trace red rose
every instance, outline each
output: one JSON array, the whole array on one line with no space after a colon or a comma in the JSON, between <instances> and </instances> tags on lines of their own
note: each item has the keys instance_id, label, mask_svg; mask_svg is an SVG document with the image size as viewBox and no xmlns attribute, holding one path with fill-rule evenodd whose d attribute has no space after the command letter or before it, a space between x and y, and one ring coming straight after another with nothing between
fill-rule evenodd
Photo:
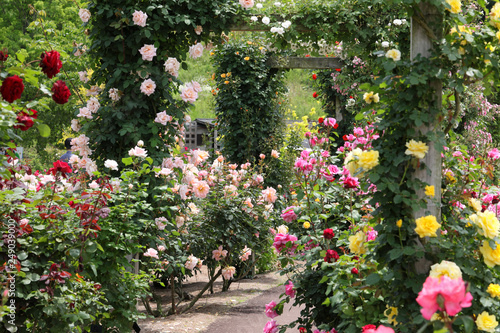
<instances>
[{"instance_id":1,"label":"red rose","mask_svg":"<svg viewBox=\"0 0 500 333\"><path fill-rule=\"evenodd\" d=\"M316 74L312 74L312 79L315 80L317 79L317 75Z\"/></svg>"},{"instance_id":2,"label":"red rose","mask_svg":"<svg viewBox=\"0 0 500 333\"><path fill-rule=\"evenodd\" d=\"M307 332L306 328L304 327L299 327L299 333L303 333Z\"/></svg>"},{"instance_id":3,"label":"red rose","mask_svg":"<svg viewBox=\"0 0 500 333\"><path fill-rule=\"evenodd\" d=\"M2 61L2 62L7 60L8 56L7 51L5 50L1 51L0 52L0 61Z\"/></svg>"},{"instance_id":4,"label":"red rose","mask_svg":"<svg viewBox=\"0 0 500 333\"><path fill-rule=\"evenodd\" d=\"M333 258L335 262L336 261L340 258L338 254L335 250L328 250L327 249L326 254L324 258L324 261L329 263L333 262L332 261Z\"/></svg>"},{"instance_id":5,"label":"red rose","mask_svg":"<svg viewBox=\"0 0 500 333\"><path fill-rule=\"evenodd\" d=\"M51 90L53 93L52 98L55 102L59 104L63 104L67 103L69 98L71 94L70 91L64 81L60 80L59 80L54 83L52 88Z\"/></svg>"},{"instance_id":6,"label":"red rose","mask_svg":"<svg viewBox=\"0 0 500 333\"><path fill-rule=\"evenodd\" d=\"M332 127L335 129L337 129L339 125L337 124L339 123L334 123L336 124Z\"/></svg>"},{"instance_id":7,"label":"red rose","mask_svg":"<svg viewBox=\"0 0 500 333\"><path fill-rule=\"evenodd\" d=\"M353 269L352 267L351 273L354 274L359 274L359 272L357 268L355 266Z\"/></svg>"},{"instance_id":8,"label":"red rose","mask_svg":"<svg viewBox=\"0 0 500 333\"><path fill-rule=\"evenodd\" d=\"M317 92L314 92L313 94L313 98L317 98L318 95Z\"/></svg>"},{"instance_id":9,"label":"red rose","mask_svg":"<svg viewBox=\"0 0 500 333\"><path fill-rule=\"evenodd\" d=\"M344 141L348 141L348 139L347 135L343 135L343 139Z\"/></svg>"},{"instance_id":10,"label":"red rose","mask_svg":"<svg viewBox=\"0 0 500 333\"><path fill-rule=\"evenodd\" d=\"M341 69L339 68L334 69L338 72L341 72Z\"/></svg>"},{"instance_id":11,"label":"red rose","mask_svg":"<svg viewBox=\"0 0 500 333\"><path fill-rule=\"evenodd\" d=\"M323 237L326 239L332 239L335 235L332 229L328 228L329 229L325 229L323 233Z\"/></svg>"},{"instance_id":12,"label":"red rose","mask_svg":"<svg viewBox=\"0 0 500 333\"><path fill-rule=\"evenodd\" d=\"M323 123L324 119L321 117L319 118L318 119L318 123L321 123L319 124Z\"/></svg>"},{"instance_id":13,"label":"red rose","mask_svg":"<svg viewBox=\"0 0 500 333\"><path fill-rule=\"evenodd\" d=\"M66 173L71 173L72 171L71 167L65 162L59 160L53 163L53 168L51 168L49 169L49 173L51 173L55 176L57 172L61 172L64 178L65 176L66 178Z\"/></svg>"},{"instance_id":14,"label":"red rose","mask_svg":"<svg viewBox=\"0 0 500 333\"><path fill-rule=\"evenodd\" d=\"M3 82L0 88L1 96L2 94L3 99L10 103L20 98L23 91L24 91L24 87L23 80L19 76L15 75L6 78Z\"/></svg>"},{"instance_id":15,"label":"red rose","mask_svg":"<svg viewBox=\"0 0 500 333\"><path fill-rule=\"evenodd\" d=\"M37 119L37 111L32 109L28 110L33 114L31 115L23 111L19 113L16 120L19 124L20 125L16 125L12 127L16 129L21 129L22 131L26 131L34 125L33 119Z\"/></svg>"},{"instance_id":16,"label":"red rose","mask_svg":"<svg viewBox=\"0 0 500 333\"><path fill-rule=\"evenodd\" d=\"M49 51L51 52L46 52L41 54L40 68L41 67L42 68L42 72L46 74L49 79L54 77L59 72L62 67L62 63L60 59L60 54L56 51Z\"/></svg>"},{"instance_id":17,"label":"red rose","mask_svg":"<svg viewBox=\"0 0 500 333\"><path fill-rule=\"evenodd\" d=\"M369 324L362 327L362 333L364 333L370 330L376 330L377 328L376 326L372 324Z\"/></svg>"}]
</instances>

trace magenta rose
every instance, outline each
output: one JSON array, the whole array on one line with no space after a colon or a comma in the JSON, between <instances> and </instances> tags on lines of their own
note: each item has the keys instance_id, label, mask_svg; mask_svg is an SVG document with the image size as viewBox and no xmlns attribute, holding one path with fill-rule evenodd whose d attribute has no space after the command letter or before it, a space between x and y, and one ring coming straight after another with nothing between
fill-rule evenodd
<instances>
[{"instance_id":1,"label":"magenta rose","mask_svg":"<svg viewBox=\"0 0 500 333\"><path fill-rule=\"evenodd\" d=\"M49 79L54 77L58 72L59 74L61 67L62 69L62 63L60 59L60 55L59 52L53 50L53 51L46 52L41 54L41 59L40 64L39 64L42 69L42 72L46 74Z\"/></svg>"},{"instance_id":2,"label":"magenta rose","mask_svg":"<svg viewBox=\"0 0 500 333\"><path fill-rule=\"evenodd\" d=\"M23 91L24 91L24 87L23 80L19 76L15 75L6 78L3 82L0 88L0 92L4 100L10 103L20 98Z\"/></svg>"},{"instance_id":3,"label":"magenta rose","mask_svg":"<svg viewBox=\"0 0 500 333\"><path fill-rule=\"evenodd\" d=\"M51 90L53 93L52 98L55 102L59 104L63 104L67 103L71 93L65 82L61 80L59 80L54 83L52 88Z\"/></svg>"},{"instance_id":4,"label":"magenta rose","mask_svg":"<svg viewBox=\"0 0 500 333\"><path fill-rule=\"evenodd\" d=\"M294 211L295 206L290 206L288 207L282 211L281 217L283 218L285 222L291 222L297 219L297 216Z\"/></svg>"}]
</instances>

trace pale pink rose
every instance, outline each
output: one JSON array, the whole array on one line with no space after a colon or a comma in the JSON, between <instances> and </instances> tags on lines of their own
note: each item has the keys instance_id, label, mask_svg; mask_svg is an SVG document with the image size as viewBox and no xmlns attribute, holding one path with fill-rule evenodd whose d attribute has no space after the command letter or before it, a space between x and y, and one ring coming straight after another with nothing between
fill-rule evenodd
<instances>
[{"instance_id":1,"label":"pale pink rose","mask_svg":"<svg viewBox=\"0 0 500 333\"><path fill-rule=\"evenodd\" d=\"M93 181L88 185L90 187L88 188L95 189L99 188L99 186L96 182L95 180Z\"/></svg>"},{"instance_id":2,"label":"pale pink rose","mask_svg":"<svg viewBox=\"0 0 500 333\"><path fill-rule=\"evenodd\" d=\"M238 258L242 261L246 261L248 260L250 255L252 254L252 250L250 249L245 245L244 250L243 248L242 253L240 257Z\"/></svg>"},{"instance_id":3,"label":"pale pink rose","mask_svg":"<svg viewBox=\"0 0 500 333\"><path fill-rule=\"evenodd\" d=\"M158 248L158 251L162 252L166 250L166 247L162 245L160 245L156 248Z\"/></svg>"},{"instance_id":4,"label":"pale pink rose","mask_svg":"<svg viewBox=\"0 0 500 333\"><path fill-rule=\"evenodd\" d=\"M164 217L159 217L155 219L155 223L158 229L160 230L164 230L167 224L165 224L169 221ZM164 221L165 223L163 223Z\"/></svg>"},{"instance_id":5,"label":"pale pink rose","mask_svg":"<svg viewBox=\"0 0 500 333\"><path fill-rule=\"evenodd\" d=\"M178 72L180 68L180 64L177 60L176 58L169 57L165 63L164 62L165 71L169 73L171 75L175 77L178 77Z\"/></svg>"},{"instance_id":6,"label":"pale pink rose","mask_svg":"<svg viewBox=\"0 0 500 333\"><path fill-rule=\"evenodd\" d=\"M146 44L138 51L141 53L142 57L143 60L148 61L152 61L153 59L156 55L156 50L158 49L151 44Z\"/></svg>"},{"instance_id":7,"label":"pale pink rose","mask_svg":"<svg viewBox=\"0 0 500 333\"><path fill-rule=\"evenodd\" d=\"M267 187L266 189L261 192L264 200L265 201L269 203L273 203L277 200L276 191L275 189L271 187Z\"/></svg>"},{"instance_id":8,"label":"pale pink rose","mask_svg":"<svg viewBox=\"0 0 500 333\"><path fill-rule=\"evenodd\" d=\"M167 176L173 173L172 169L168 168L162 168L158 173L158 175Z\"/></svg>"},{"instance_id":9,"label":"pale pink rose","mask_svg":"<svg viewBox=\"0 0 500 333\"><path fill-rule=\"evenodd\" d=\"M151 257L157 259L159 259L158 255L158 251L152 248L149 248L143 255L146 257Z\"/></svg>"},{"instance_id":10,"label":"pale pink rose","mask_svg":"<svg viewBox=\"0 0 500 333\"><path fill-rule=\"evenodd\" d=\"M109 96L111 100L116 102L117 101L120 99L120 93L118 89L116 88L111 88L109 91Z\"/></svg>"},{"instance_id":11,"label":"pale pink rose","mask_svg":"<svg viewBox=\"0 0 500 333\"><path fill-rule=\"evenodd\" d=\"M223 275L224 279L229 280L233 277L236 272L236 270L234 266L229 266L222 269L222 277Z\"/></svg>"},{"instance_id":12,"label":"pale pink rose","mask_svg":"<svg viewBox=\"0 0 500 333\"><path fill-rule=\"evenodd\" d=\"M201 269L203 264L203 260L202 259L198 259L198 262L196 266L198 269Z\"/></svg>"},{"instance_id":13,"label":"pale pink rose","mask_svg":"<svg viewBox=\"0 0 500 333\"><path fill-rule=\"evenodd\" d=\"M83 107L79 109L79 115L78 113L77 117L87 118L88 119L92 119L93 117L91 112L87 107Z\"/></svg>"},{"instance_id":14,"label":"pale pink rose","mask_svg":"<svg viewBox=\"0 0 500 333\"><path fill-rule=\"evenodd\" d=\"M105 167L110 169L113 170L118 170L118 164L116 161L112 160L109 160L109 159L105 161L104 165Z\"/></svg>"},{"instance_id":15,"label":"pale pink rose","mask_svg":"<svg viewBox=\"0 0 500 333\"><path fill-rule=\"evenodd\" d=\"M129 150L129 156L135 156L143 158L146 158L147 156L147 151L144 149L137 146Z\"/></svg>"},{"instance_id":16,"label":"pale pink rose","mask_svg":"<svg viewBox=\"0 0 500 333\"><path fill-rule=\"evenodd\" d=\"M189 50L189 54L192 59L195 59L201 57L204 49L202 44L201 43L197 43L197 44L190 46Z\"/></svg>"},{"instance_id":17,"label":"pale pink rose","mask_svg":"<svg viewBox=\"0 0 500 333\"><path fill-rule=\"evenodd\" d=\"M78 155L73 154L70 158L69 163L70 164L72 165L73 164L79 163L80 157L79 159Z\"/></svg>"},{"instance_id":18,"label":"pale pink rose","mask_svg":"<svg viewBox=\"0 0 500 333\"><path fill-rule=\"evenodd\" d=\"M134 24L139 26L144 27L146 26L146 22L148 15L141 11L139 11L135 10L133 14L133 20Z\"/></svg>"},{"instance_id":19,"label":"pale pink rose","mask_svg":"<svg viewBox=\"0 0 500 333\"><path fill-rule=\"evenodd\" d=\"M140 88L141 92L149 96L155 92L156 85L154 81L150 79L146 79L141 85Z\"/></svg>"},{"instance_id":20,"label":"pale pink rose","mask_svg":"<svg viewBox=\"0 0 500 333\"><path fill-rule=\"evenodd\" d=\"M87 102L87 107L90 111L92 113L96 113L100 107L100 104L97 98L93 97L91 97Z\"/></svg>"},{"instance_id":21,"label":"pale pink rose","mask_svg":"<svg viewBox=\"0 0 500 333\"><path fill-rule=\"evenodd\" d=\"M182 200L186 200L187 198L187 194L189 193L189 189L188 185L183 185L179 186L179 194Z\"/></svg>"},{"instance_id":22,"label":"pale pink rose","mask_svg":"<svg viewBox=\"0 0 500 333\"><path fill-rule=\"evenodd\" d=\"M208 193L210 188L206 181L195 181L197 182L193 183L193 191L195 196L199 198L204 198L206 197Z\"/></svg>"},{"instance_id":23,"label":"pale pink rose","mask_svg":"<svg viewBox=\"0 0 500 333\"><path fill-rule=\"evenodd\" d=\"M278 316L278 314L275 309L276 305L277 305L275 301L271 301L271 302L265 305L265 312L266 316L272 319Z\"/></svg>"},{"instance_id":24,"label":"pale pink rose","mask_svg":"<svg viewBox=\"0 0 500 333\"><path fill-rule=\"evenodd\" d=\"M190 255L187 260L184 266L185 266L185 268L192 270L197 266L199 259L192 255Z\"/></svg>"},{"instance_id":25,"label":"pale pink rose","mask_svg":"<svg viewBox=\"0 0 500 333\"><path fill-rule=\"evenodd\" d=\"M175 220L176 222L177 227L180 228L184 225L185 220L184 217L180 216L177 216Z\"/></svg>"},{"instance_id":26,"label":"pale pink rose","mask_svg":"<svg viewBox=\"0 0 500 333\"><path fill-rule=\"evenodd\" d=\"M265 154L261 154L258 156L262 159L265 159L266 155L265 157Z\"/></svg>"},{"instance_id":27,"label":"pale pink rose","mask_svg":"<svg viewBox=\"0 0 500 333\"><path fill-rule=\"evenodd\" d=\"M84 82L82 83L86 83L90 80L89 79L87 75L87 71L80 71L78 72L80 81Z\"/></svg>"},{"instance_id":28,"label":"pale pink rose","mask_svg":"<svg viewBox=\"0 0 500 333\"><path fill-rule=\"evenodd\" d=\"M279 327L276 321L275 320L271 320L267 322L263 330L263 333L276 333L279 331Z\"/></svg>"},{"instance_id":29,"label":"pale pink rose","mask_svg":"<svg viewBox=\"0 0 500 333\"><path fill-rule=\"evenodd\" d=\"M186 86L182 91L180 96L184 102L188 102L193 103L197 100L198 96L198 93L194 90L192 86Z\"/></svg>"},{"instance_id":30,"label":"pale pink rose","mask_svg":"<svg viewBox=\"0 0 500 333\"><path fill-rule=\"evenodd\" d=\"M254 5L254 0L239 0L240 5L246 10L253 7Z\"/></svg>"},{"instance_id":31,"label":"pale pink rose","mask_svg":"<svg viewBox=\"0 0 500 333\"><path fill-rule=\"evenodd\" d=\"M203 30L202 26L198 25L197 25L195 29L195 33L198 35L202 35L200 34L204 31Z\"/></svg>"},{"instance_id":32,"label":"pale pink rose","mask_svg":"<svg viewBox=\"0 0 500 333\"><path fill-rule=\"evenodd\" d=\"M194 91L198 93L202 91L202 88L200 84L196 81L191 81L190 84ZM192 120L187 121L186 119L186 122L190 122ZM186 116L188 116L187 114Z\"/></svg>"},{"instance_id":33,"label":"pale pink rose","mask_svg":"<svg viewBox=\"0 0 500 333\"><path fill-rule=\"evenodd\" d=\"M219 261L226 257L228 252L227 250L223 250L223 248L221 244L218 248L218 249L212 251L212 258L216 260L217 261Z\"/></svg>"},{"instance_id":34,"label":"pale pink rose","mask_svg":"<svg viewBox=\"0 0 500 333\"><path fill-rule=\"evenodd\" d=\"M94 176L94 172L98 171L97 170L97 166L96 162L89 159L88 160L86 164L85 169L87 173L90 177Z\"/></svg>"},{"instance_id":35,"label":"pale pink rose","mask_svg":"<svg viewBox=\"0 0 500 333\"><path fill-rule=\"evenodd\" d=\"M163 125L167 125L168 122L172 121L173 117L171 116L166 114L166 111L162 111L162 112L157 113L156 117L154 121Z\"/></svg>"},{"instance_id":36,"label":"pale pink rose","mask_svg":"<svg viewBox=\"0 0 500 333\"><path fill-rule=\"evenodd\" d=\"M101 90L98 86L91 86L90 89L87 90L86 96L97 96Z\"/></svg>"},{"instance_id":37,"label":"pale pink rose","mask_svg":"<svg viewBox=\"0 0 500 333\"><path fill-rule=\"evenodd\" d=\"M73 131L78 132L80 131L81 127L81 126L78 120L76 119L72 119L71 123L71 127Z\"/></svg>"},{"instance_id":38,"label":"pale pink rose","mask_svg":"<svg viewBox=\"0 0 500 333\"><path fill-rule=\"evenodd\" d=\"M253 208L255 206L252 203L251 198L246 198L244 202L242 203L245 205L249 207L249 208Z\"/></svg>"},{"instance_id":39,"label":"pale pink rose","mask_svg":"<svg viewBox=\"0 0 500 333\"><path fill-rule=\"evenodd\" d=\"M79 16L82 21L82 22L87 23L89 20L91 16L90 10L82 8L79 11Z\"/></svg>"},{"instance_id":40,"label":"pale pink rose","mask_svg":"<svg viewBox=\"0 0 500 333\"><path fill-rule=\"evenodd\" d=\"M271 157L275 158L279 158L280 155L279 152L275 151L277 150L272 150L271 155Z\"/></svg>"}]
</instances>

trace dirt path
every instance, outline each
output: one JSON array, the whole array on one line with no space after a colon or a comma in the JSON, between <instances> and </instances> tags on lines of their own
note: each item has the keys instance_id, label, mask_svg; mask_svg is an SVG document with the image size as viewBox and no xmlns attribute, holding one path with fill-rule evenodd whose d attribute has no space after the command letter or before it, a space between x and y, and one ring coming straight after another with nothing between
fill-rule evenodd
<instances>
[{"instance_id":1,"label":"dirt path","mask_svg":"<svg viewBox=\"0 0 500 333\"><path fill-rule=\"evenodd\" d=\"M138 322L142 333L176 333L180 332L233 333L260 333L268 319L264 313L266 303L279 300L279 295L284 292L284 286L277 287L286 281L286 277L281 276L276 272L258 275L253 279L244 279L232 284L229 291L222 293L222 279L217 280L214 285L214 294L206 293L191 310L184 314L170 316L162 318L149 318ZM208 279L206 271L193 277L185 283L184 290L193 295L202 288ZM294 320L298 314L299 309L294 309L291 313L285 308L284 315L275 319L281 324ZM161 292L164 309L168 309L170 302L170 290L166 289ZM138 308L144 311L142 304ZM181 307L186 304L181 303Z\"/></svg>"}]
</instances>

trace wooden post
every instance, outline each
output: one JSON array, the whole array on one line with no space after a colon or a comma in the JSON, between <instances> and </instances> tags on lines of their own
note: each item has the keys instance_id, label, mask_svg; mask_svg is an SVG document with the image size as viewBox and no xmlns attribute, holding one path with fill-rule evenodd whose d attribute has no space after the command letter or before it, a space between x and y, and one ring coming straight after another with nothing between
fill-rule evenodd
<instances>
[{"instance_id":1,"label":"wooden post","mask_svg":"<svg viewBox=\"0 0 500 333\"><path fill-rule=\"evenodd\" d=\"M411 31L411 59L413 59L419 54L423 57L429 57L432 44L432 39L441 37L440 31L443 19L442 16L435 7L428 3L419 3L420 13L417 11L412 18ZM435 192L435 197L440 204L441 194L441 183L442 161L440 151L435 148L434 142L428 142L429 150L425 157L422 161L429 170L425 169L419 169L413 175L413 177L434 186ZM441 213L440 207L428 199L426 207L413 212L415 219L421 217L429 215L434 215L439 221ZM441 107L442 99L442 84L440 80L436 80L428 83L435 91L435 96L433 102L437 107ZM418 274L426 274L429 270L431 262L424 258L415 264L415 268ZM437 119L434 119L430 126L421 126L416 129L417 134L425 134L437 127ZM420 200L425 197L424 189L422 188L417 193ZM416 242L421 242L418 238ZM434 31L431 29L437 27Z\"/></svg>"}]
</instances>

